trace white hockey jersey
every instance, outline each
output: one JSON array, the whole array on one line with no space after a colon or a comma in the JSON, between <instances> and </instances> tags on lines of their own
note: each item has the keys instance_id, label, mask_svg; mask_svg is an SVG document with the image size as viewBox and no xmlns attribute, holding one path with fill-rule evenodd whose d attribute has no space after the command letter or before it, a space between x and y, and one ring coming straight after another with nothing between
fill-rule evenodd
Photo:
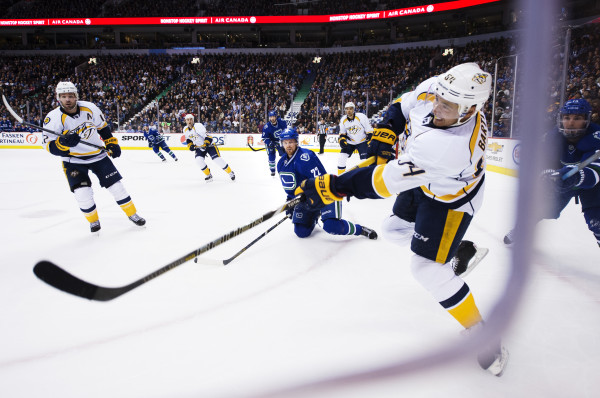
<instances>
[{"instance_id":1,"label":"white hockey jersey","mask_svg":"<svg viewBox=\"0 0 600 398\"><path fill-rule=\"evenodd\" d=\"M428 197L446 204L451 208L473 215L480 207L483 199L483 190L486 161L485 155L487 147L487 126L485 117L480 111L466 123L456 127L438 128L432 124L433 116L432 112L434 95L432 89L436 78L430 78L419 85L415 91L409 93L401 98L401 107L406 120L406 139L402 153L397 160L378 167L374 176L374 186L377 192L383 196L408 190L419 186Z\"/></svg>"},{"instance_id":2,"label":"white hockey jersey","mask_svg":"<svg viewBox=\"0 0 600 398\"><path fill-rule=\"evenodd\" d=\"M60 107L56 108L47 114L44 120L43 127L59 134L79 128L86 124L89 128L84 129L80 134L82 140L100 146L105 146L98 132L107 126L104 115L96 105L87 101L77 101L77 112L73 115L69 115L63 112ZM107 156L106 152L100 150L86 145L81 142L74 147L70 148L70 156L60 158L64 161L73 163L86 164L97 161ZM50 142L55 140L59 137L43 131L43 143L47 149Z\"/></svg>"},{"instance_id":3,"label":"white hockey jersey","mask_svg":"<svg viewBox=\"0 0 600 398\"><path fill-rule=\"evenodd\" d=\"M202 123L196 122L192 128L185 126L183 129L183 133L186 139L191 140L193 144L199 147L203 145L205 139L208 135L206 129ZM209 146L213 146L212 142Z\"/></svg>"},{"instance_id":4,"label":"white hockey jersey","mask_svg":"<svg viewBox=\"0 0 600 398\"><path fill-rule=\"evenodd\" d=\"M362 113L355 112L353 120L350 120L346 114L341 118L339 126L340 126L339 133L341 135L346 135L349 144L355 145L365 141L367 137L367 133L371 133L373 129L366 115Z\"/></svg>"}]
</instances>

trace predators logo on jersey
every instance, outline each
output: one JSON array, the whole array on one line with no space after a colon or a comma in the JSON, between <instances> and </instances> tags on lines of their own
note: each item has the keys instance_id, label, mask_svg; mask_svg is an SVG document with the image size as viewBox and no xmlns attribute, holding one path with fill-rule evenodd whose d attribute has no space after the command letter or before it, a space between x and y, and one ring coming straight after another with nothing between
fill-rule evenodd
<instances>
[{"instance_id":1,"label":"predators logo on jersey","mask_svg":"<svg viewBox=\"0 0 600 398\"><path fill-rule=\"evenodd\" d=\"M478 73L473 76L472 80L480 84L484 84L485 83L487 79L487 75L486 74Z\"/></svg>"}]
</instances>

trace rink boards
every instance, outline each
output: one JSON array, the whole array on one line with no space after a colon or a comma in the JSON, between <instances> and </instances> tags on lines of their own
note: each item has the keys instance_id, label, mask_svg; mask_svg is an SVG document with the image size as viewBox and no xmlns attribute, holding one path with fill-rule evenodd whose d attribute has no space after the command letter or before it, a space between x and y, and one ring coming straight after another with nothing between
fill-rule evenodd
<instances>
[{"instance_id":1,"label":"rink boards","mask_svg":"<svg viewBox=\"0 0 600 398\"><path fill-rule=\"evenodd\" d=\"M520 159L520 142L517 140L497 138L489 138L486 157L488 170L511 176L516 176ZM214 141L218 146L220 150L245 151L251 150L249 145L256 149L264 149L264 144L260 134L212 134ZM0 137L0 149L42 149L42 135L38 132L1 132ZM147 141L143 135L138 133L122 133L116 132L112 134L117 137L123 150L145 150L150 149ZM167 145L174 150L187 150L184 135L180 133L163 134ZM318 134L301 134L299 143L302 147L315 150L319 150ZM325 147L326 152L333 152L339 150L338 135L328 135Z\"/></svg>"}]
</instances>

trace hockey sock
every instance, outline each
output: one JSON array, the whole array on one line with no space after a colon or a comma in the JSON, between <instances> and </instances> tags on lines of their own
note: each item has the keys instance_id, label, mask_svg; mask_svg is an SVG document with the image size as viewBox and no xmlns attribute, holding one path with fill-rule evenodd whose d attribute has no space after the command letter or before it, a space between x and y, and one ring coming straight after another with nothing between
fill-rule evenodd
<instances>
[{"instance_id":1,"label":"hockey sock","mask_svg":"<svg viewBox=\"0 0 600 398\"><path fill-rule=\"evenodd\" d=\"M335 235L359 235L362 231L362 226L358 225L343 219L327 219L323 221L323 228L327 233Z\"/></svg>"},{"instance_id":2,"label":"hockey sock","mask_svg":"<svg viewBox=\"0 0 600 398\"><path fill-rule=\"evenodd\" d=\"M231 170L228 164L220 157L216 157L213 161L226 172L229 174L230 172L231 174Z\"/></svg>"},{"instance_id":3,"label":"hockey sock","mask_svg":"<svg viewBox=\"0 0 600 398\"><path fill-rule=\"evenodd\" d=\"M95 203L93 199L93 191L91 187L82 187L74 190L75 198L81 210L86 218L90 223L98 221L98 215Z\"/></svg>"},{"instance_id":4,"label":"hockey sock","mask_svg":"<svg viewBox=\"0 0 600 398\"><path fill-rule=\"evenodd\" d=\"M482 318L476 305L473 297L467 284L465 283L461 289L454 295L446 300L439 302L461 325L467 329L476 324L481 322Z\"/></svg>"},{"instance_id":5,"label":"hockey sock","mask_svg":"<svg viewBox=\"0 0 600 398\"><path fill-rule=\"evenodd\" d=\"M269 167L271 172L274 173L275 171L275 162L273 161L269 161Z\"/></svg>"},{"instance_id":6,"label":"hockey sock","mask_svg":"<svg viewBox=\"0 0 600 398\"><path fill-rule=\"evenodd\" d=\"M159 152L158 154L157 152L157 154L161 160L164 160L162 161L166 160L163 154Z\"/></svg>"},{"instance_id":7,"label":"hockey sock","mask_svg":"<svg viewBox=\"0 0 600 398\"><path fill-rule=\"evenodd\" d=\"M135 207L122 182L119 181L107 188L108 190L113 196L117 203L122 209L128 217L131 216L137 212Z\"/></svg>"},{"instance_id":8,"label":"hockey sock","mask_svg":"<svg viewBox=\"0 0 600 398\"><path fill-rule=\"evenodd\" d=\"M482 320L481 316L472 296L469 286L459 277L455 275L451 262L441 264L416 254L411 259L411 271L414 277L425 289L429 291L440 305L464 327L469 328Z\"/></svg>"},{"instance_id":9,"label":"hockey sock","mask_svg":"<svg viewBox=\"0 0 600 398\"><path fill-rule=\"evenodd\" d=\"M349 157L349 155L345 153L340 153L338 160L338 175L343 174L341 173L345 172L347 160Z\"/></svg>"},{"instance_id":10,"label":"hockey sock","mask_svg":"<svg viewBox=\"0 0 600 398\"><path fill-rule=\"evenodd\" d=\"M172 151L171 149L168 153L173 159L177 159L175 155Z\"/></svg>"},{"instance_id":11,"label":"hockey sock","mask_svg":"<svg viewBox=\"0 0 600 398\"><path fill-rule=\"evenodd\" d=\"M204 176L209 176L211 174L210 170L206 165L202 170L202 172L206 175Z\"/></svg>"}]
</instances>

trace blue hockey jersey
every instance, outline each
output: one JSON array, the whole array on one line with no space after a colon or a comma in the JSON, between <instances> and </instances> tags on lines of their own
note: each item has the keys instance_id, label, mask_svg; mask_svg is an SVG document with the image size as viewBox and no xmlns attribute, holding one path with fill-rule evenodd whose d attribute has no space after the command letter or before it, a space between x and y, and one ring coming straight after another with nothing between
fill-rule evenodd
<instances>
[{"instance_id":1,"label":"blue hockey jersey","mask_svg":"<svg viewBox=\"0 0 600 398\"><path fill-rule=\"evenodd\" d=\"M160 134L159 135L158 131L156 127L150 127L148 132L144 131L143 130L144 137L148 140L149 146L152 146L157 145L164 141L164 137Z\"/></svg>"},{"instance_id":2,"label":"blue hockey jersey","mask_svg":"<svg viewBox=\"0 0 600 398\"><path fill-rule=\"evenodd\" d=\"M279 137L280 133L284 131L287 127L286 122L280 118L277 118L276 124L274 125L269 121L263 126L262 133L262 139L266 146L270 146L272 142L279 144Z\"/></svg>"},{"instance_id":3,"label":"blue hockey jersey","mask_svg":"<svg viewBox=\"0 0 600 398\"><path fill-rule=\"evenodd\" d=\"M291 158L286 155L281 157L278 162L277 168L283 188L287 195L288 200L294 197L294 192L301 182L309 178L315 178L320 175L326 174L326 170L317 156L313 151L299 147Z\"/></svg>"}]
</instances>

